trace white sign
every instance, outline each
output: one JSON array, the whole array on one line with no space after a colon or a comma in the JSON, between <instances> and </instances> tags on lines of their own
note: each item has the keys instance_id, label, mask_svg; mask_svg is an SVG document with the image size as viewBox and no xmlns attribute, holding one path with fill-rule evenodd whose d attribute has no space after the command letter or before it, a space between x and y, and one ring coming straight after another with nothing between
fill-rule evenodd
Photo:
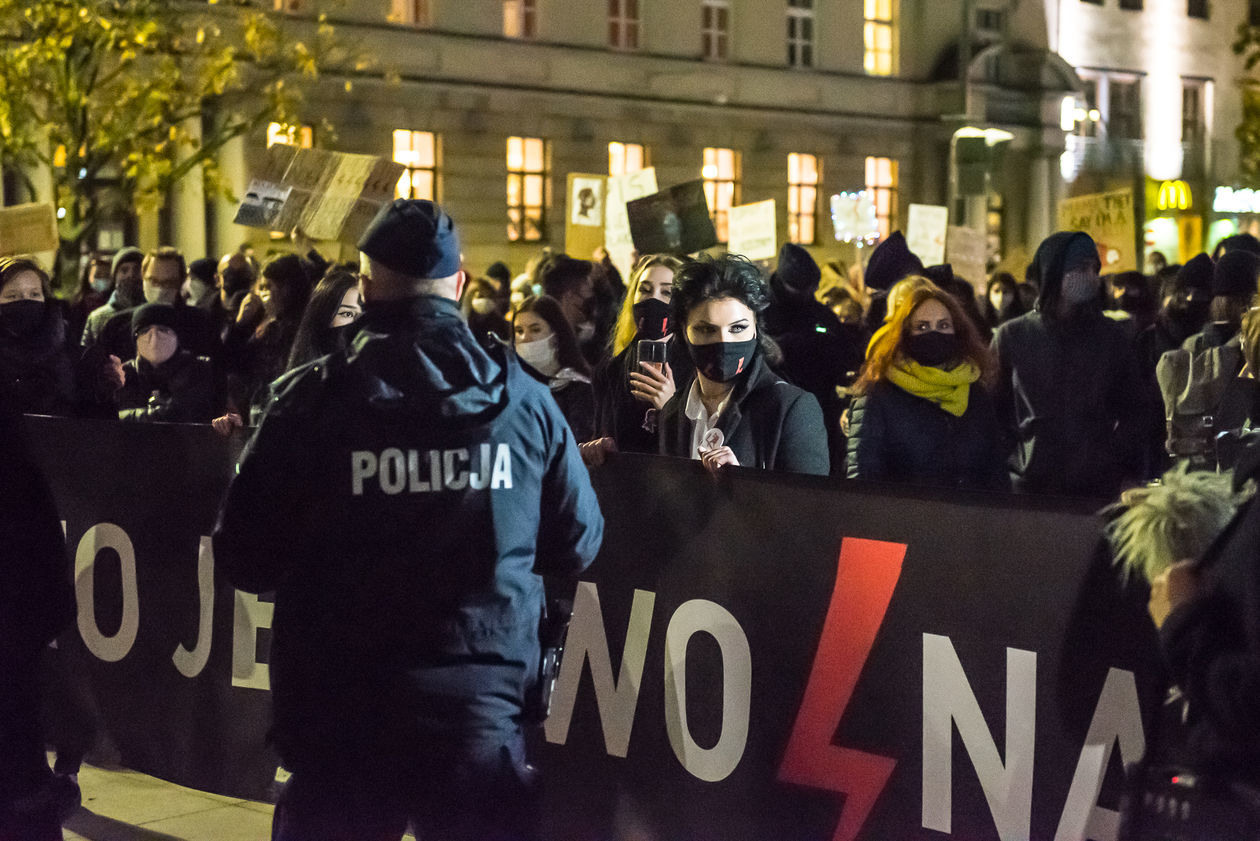
<instances>
[{"instance_id":1,"label":"white sign","mask_svg":"<svg viewBox=\"0 0 1260 841\"><path fill-rule=\"evenodd\" d=\"M776 206L774 199L733 207L729 210L729 230L728 251L735 254L741 254L751 260L773 259L778 252L777 245Z\"/></svg>"},{"instance_id":2,"label":"white sign","mask_svg":"<svg viewBox=\"0 0 1260 841\"><path fill-rule=\"evenodd\" d=\"M570 213L570 224L589 227L602 227L604 223L604 212L603 203L605 178L578 176L572 179L569 201Z\"/></svg>"},{"instance_id":3,"label":"white sign","mask_svg":"<svg viewBox=\"0 0 1260 841\"><path fill-rule=\"evenodd\" d=\"M909 205L906 233L907 248L919 258L925 266L938 265L945 262L945 249L949 215L947 207L916 204Z\"/></svg>"},{"instance_id":4,"label":"white sign","mask_svg":"<svg viewBox=\"0 0 1260 841\"><path fill-rule=\"evenodd\" d=\"M1232 213L1236 214L1255 213L1260 213L1260 192L1249 188L1235 189L1223 186L1218 186L1215 191L1213 206L1213 211L1219 213Z\"/></svg>"},{"instance_id":5,"label":"white sign","mask_svg":"<svg viewBox=\"0 0 1260 841\"><path fill-rule=\"evenodd\" d=\"M650 167L627 175L608 177L607 182L607 195L605 209L605 246L613 263L626 279L633 266L635 251L631 234L626 202L654 194L658 191L655 169Z\"/></svg>"},{"instance_id":6,"label":"white sign","mask_svg":"<svg viewBox=\"0 0 1260 841\"><path fill-rule=\"evenodd\" d=\"M986 285L987 273L988 239L986 234L966 227L950 226L948 230L946 254L945 262L950 263L955 276L969 281L978 291L983 292Z\"/></svg>"},{"instance_id":7,"label":"white sign","mask_svg":"<svg viewBox=\"0 0 1260 841\"><path fill-rule=\"evenodd\" d=\"M873 243L879 239L880 232L877 213L872 194L866 191L860 191L855 193L846 192L830 196L830 206L835 238L844 242L862 242Z\"/></svg>"}]
</instances>

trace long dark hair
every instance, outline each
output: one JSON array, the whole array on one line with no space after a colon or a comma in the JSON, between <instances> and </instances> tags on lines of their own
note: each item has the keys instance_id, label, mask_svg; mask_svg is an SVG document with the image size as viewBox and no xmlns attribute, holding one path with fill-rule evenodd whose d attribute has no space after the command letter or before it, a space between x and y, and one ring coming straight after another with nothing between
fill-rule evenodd
<instances>
[{"instance_id":1,"label":"long dark hair","mask_svg":"<svg viewBox=\"0 0 1260 841\"><path fill-rule=\"evenodd\" d=\"M545 321L550 327L557 339L557 356L562 368L569 368L586 377L590 377L590 369L580 350L575 334L563 314L557 301L549 295L527 297L514 312L512 318L513 338L516 319L520 313L532 313Z\"/></svg>"},{"instance_id":2,"label":"long dark hair","mask_svg":"<svg viewBox=\"0 0 1260 841\"><path fill-rule=\"evenodd\" d=\"M358 285L358 275L341 268L333 268L326 274L313 291L302 315L288 360L288 369L292 369L339 350L338 331L329 326L347 292Z\"/></svg>"},{"instance_id":3,"label":"long dark hair","mask_svg":"<svg viewBox=\"0 0 1260 841\"><path fill-rule=\"evenodd\" d=\"M738 300L754 312L759 346L767 362L773 367L782 361L782 351L765 330L763 314L770 304L767 284L759 268L742 255L725 254L717 257L703 255L682 265L675 272L671 302L671 317L685 341L689 316L694 308L705 301L728 298Z\"/></svg>"}]
</instances>

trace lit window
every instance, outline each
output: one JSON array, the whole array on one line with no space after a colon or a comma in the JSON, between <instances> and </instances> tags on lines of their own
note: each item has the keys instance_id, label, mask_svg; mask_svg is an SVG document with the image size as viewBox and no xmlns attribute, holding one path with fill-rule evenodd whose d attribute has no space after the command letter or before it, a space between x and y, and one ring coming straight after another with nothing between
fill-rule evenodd
<instances>
[{"instance_id":1,"label":"lit window","mask_svg":"<svg viewBox=\"0 0 1260 841\"><path fill-rule=\"evenodd\" d=\"M304 148L313 148L313 127L309 125L292 125L270 122L267 131L267 149L278 143L298 146Z\"/></svg>"},{"instance_id":2,"label":"lit window","mask_svg":"<svg viewBox=\"0 0 1260 841\"><path fill-rule=\"evenodd\" d=\"M702 174L706 197L719 241L724 242L728 241L728 222L730 209L738 203L739 195L739 154L733 150L724 148L704 148L703 153L703 163Z\"/></svg>"},{"instance_id":3,"label":"lit window","mask_svg":"<svg viewBox=\"0 0 1260 841\"><path fill-rule=\"evenodd\" d=\"M793 67L813 67L813 43L814 15L813 0L788 0L787 15L787 64Z\"/></svg>"},{"instance_id":4,"label":"lit window","mask_svg":"<svg viewBox=\"0 0 1260 841\"><path fill-rule=\"evenodd\" d=\"M614 176L623 175L641 170L645 167L646 157L644 146L640 144L615 142L608 143L609 157L609 175Z\"/></svg>"},{"instance_id":5,"label":"lit window","mask_svg":"<svg viewBox=\"0 0 1260 841\"><path fill-rule=\"evenodd\" d=\"M625 50L633 50L638 48L639 38L639 21L638 0L608 0L608 11L609 45L614 48Z\"/></svg>"},{"instance_id":6,"label":"lit window","mask_svg":"<svg viewBox=\"0 0 1260 841\"><path fill-rule=\"evenodd\" d=\"M510 38L533 38L536 34L536 0L503 0L503 35Z\"/></svg>"},{"instance_id":7,"label":"lit window","mask_svg":"<svg viewBox=\"0 0 1260 841\"><path fill-rule=\"evenodd\" d=\"M507 141L507 189L508 241L541 241L545 235L545 216L547 193L547 153L546 142L539 138L509 137Z\"/></svg>"},{"instance_id":8,"label":"lit window","mask_svg":"<svg viewBox=\"0 0 1260 841\"><path fill-rule=\"evenodd\" d=\"M275 11L290 12L300 12L304 10L304 4L303 0L273 0L273 8Z\"/></svg>"},{"instance_id":9,"label":"lit window","mask_svg":"<svg viewBox=\"0 0 1260 841\"><path fill-rule=\"evenodd\" d=\"M895 73L895 0L864 0L864 68L867 75L890 76Z\"/></svg>"},{"instance_id":10,"label":"lit window","mask_svg":"<svg viewBox=\"0 0 1260 841\"><path fill-rule=\"evenodd\" d=\"M819 160L814 154L792 153L788 157L788 179L789 183L788 202L789 240L794 243L807 245L815 243L816 212L818 189L820 181L820 171Z\"/></svg>"},{"instance_id":11,"label":"lit window","mask_svg":"<svg viewBox=\"0 0 1260 841\"><path fill-rule=\"evenodd\" d=\"M730 17L729 0L703 0L702 5L701 33L702 37L702 57L709 60L725 60L728 54L729 24Z\"/></svg>"},{"instance_id":12,"label":"lit window","mask_svg":"<svg viewBox=\"0 0 1260 841\"><path fill-rule=\"evenodd\" d=\"M866 189L874 198L881 240L889 236L897 211L897 184L898 168L897 161L889 158L875 157L866 157L865 162L865 181Z\"/></svg>"},{"instance_id":13,"label":"lit window","mask_svg":"<svg viewBox=\"0 0 1260 841\"><path fill-rule=\"evenodd\" d=\"M420 27L431 25L430 8L430 0L391 0L391 11L388 18L390 22Z\"/></svg>"},{"instance_id":14,"label":"lit window","mask_svg":"<svg viewBox=\"0 0 1260 841\"><path fill-rule=\"evenodd\" d=\"M432 132L398 129L393 131L393 160L406 168L400 178L396 190L396 197L437 201L437 169L438 149L437 136Z\"/></svg>"}]
</instances>

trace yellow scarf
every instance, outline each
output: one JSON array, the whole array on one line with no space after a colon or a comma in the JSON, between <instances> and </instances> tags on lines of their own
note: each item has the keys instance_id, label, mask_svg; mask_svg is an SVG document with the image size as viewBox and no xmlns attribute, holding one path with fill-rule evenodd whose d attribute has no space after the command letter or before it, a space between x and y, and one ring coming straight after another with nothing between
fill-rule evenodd
<instances>
[{"instance_id":1,"label":"yellow scarf","mask_svg":"<svg viewBox=\"0 0 1260 841\"><path fill-rule=\"evenodd\" d=\"M886 373L889 381L911 394L937 404L944 410L960 418L967 410L970 389L970 385L978 380L980 375L979 369L971 363L962 363L950 370L924 366L910 359L904 359L891 366Z\"/></svg>"}]
</instances>

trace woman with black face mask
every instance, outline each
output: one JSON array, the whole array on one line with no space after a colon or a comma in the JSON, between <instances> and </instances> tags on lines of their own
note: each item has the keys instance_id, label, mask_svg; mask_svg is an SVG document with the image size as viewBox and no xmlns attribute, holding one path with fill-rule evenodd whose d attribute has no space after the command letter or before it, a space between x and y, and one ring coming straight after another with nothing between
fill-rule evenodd
<instances>
[{"instance_id":1,"label":"woman with black face mask","mask_svg":"<svg viewBox=\"0 0 1260 841\"><path fill-rule=\"evenodd\" d=\"M679 326L696 373L691 386L678 390L662 415L664 454L699 460L710 471L737 466L821 475L830 473L828 438L821 409L815 396L783 380L770 367L778 361L779 350L764 330L762 315L770 303L767 287L759 269L743 256L729 255L701 259L684 265L675 275L672 302L672 319Z\"/></svg>"},{"instance_id":2,"label":"woman with black face mask","mask_svg":"<svg viewBox=\"0 0 1260 841\"><path fill-rule=\"evenodd\" d=\"M655 454L661 450L659 414L675 392L689 384L693 375L692 364L673 327L670 305L675 274L684 264L684 259L665 254L652 254L641 257L634 266L613 334L610 358L596 368L592 381L595 403L594 440L581 444L582 457L590 465L600 464L606 452L620 451Z\"/></svg>"},{"instance_id":3,"label":"woman with black face mask","mask_svg":"<svg viewBox=\"0 0 1260 841\"><path fill-rule=\"evenodd\" d=\"M851 407L847 470L848 478L912 482L961 488L1009 490L1010 482L1004 461L995 409L986 387L995 374L995 361L979 337L978 331L951 295L929 283L901 299L886 324L873 337L867 351L867 362L853 389L859 395Z\"/></svg>"},{"instance_id":4,"label":"woman with black face mask","mask_svg":"<svg viewBox=\"0 0 1260 841\"><path fill-rule=\"evenodd\" d=\"M76 408L74 365L65 348L66 326L59 309L54 306L49 277L39 265L32 260L6 258L0 261L0 400L17 407L18 413L64 415L73 413Z\"/></svg>"}]
</instances>

